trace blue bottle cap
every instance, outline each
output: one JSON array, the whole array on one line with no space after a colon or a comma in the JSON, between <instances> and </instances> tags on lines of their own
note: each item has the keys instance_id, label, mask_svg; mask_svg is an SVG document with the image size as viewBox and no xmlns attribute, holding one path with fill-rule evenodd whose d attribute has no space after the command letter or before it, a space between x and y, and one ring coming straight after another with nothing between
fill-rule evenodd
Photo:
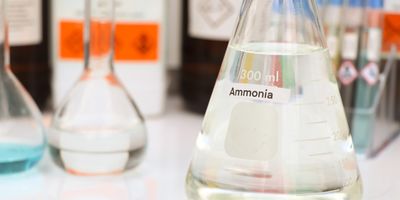
<instances>
[{"instance_id":1,"label":"blue bottle cap","mask_svg":"<svg viewBox=\"0 0 400 200\"><path fill-rule=\"evenodd\" d=\"M368 0L368 6L369 8L378 9L382 9L383 7L383 0Z\"/></svg>"},{"instance_id":2,"label":"blue bottle cap","mask_svg":"<svg viewBox=\"0 0 400 200\"><path fill-rule=\"evenodd\" d=\"M316 2L319 6L324 5L324 0L317 0Z\"/></svg>"},{"instance_id":3,"label":"blue bottle cap","mask_svg":"<svg viewBox=\"0 0 400 200\"><path fill-rule=\"evenodd\" d=\"M273 9L275 12L283 14L284 13L295 15L301 15L305 17L314 18L315 16L315 14L311 9L310 1L306 0L286 1L278 0L274 0L273 3Z\"/></svg>"},{"instance_id":4,"label":"blue bottle cap","mask_svg":"<svg viewBox=\"0 0 400 200\"><path fill-rule=\"evenodd\" d=\"M329 0L329 4L331 5L342 6L343 4L343 0Z\"/></svg>"},{"instance_id":5,"label":"blue bottle cap","mask_svg":"<svg viewBox=\"0 0 400 200\"><path fill-rule=\"evenodd\" d=\"M366 1L362 0L350 0L349 3L349 7L362 7L366 4L364 2Z\"/></svg>"},{"instance_id":6,"label":"blue bottle cap","mask_svg":"<svg viewBox=\"0 0 400 200\"><path fill-rule=\"evenodd\" d=\"M306 12L305 14L311 14L310 6L309 1L305 0L287 1L274 0L273 5L273 10L279 12L286 12L296 14L300 14L300 13L304 14L304 10Z\"/></svg>"}]
</instances>

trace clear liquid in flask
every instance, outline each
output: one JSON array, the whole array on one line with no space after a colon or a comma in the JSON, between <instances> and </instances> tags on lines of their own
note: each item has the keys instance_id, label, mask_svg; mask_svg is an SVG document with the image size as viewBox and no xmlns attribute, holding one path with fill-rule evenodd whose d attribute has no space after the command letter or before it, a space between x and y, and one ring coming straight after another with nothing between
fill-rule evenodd
<instances>
[{"instance_id":1,"label":"clear liquid in flask","mask_svg":"<svg viewBox=\"0 0 400 200\"><path fill-rule=\"evenodd\" d=\"M187 178L187 193L190 200L250 199L261 200L361 200L361 183L351 138L336 80L331 68L329 53L326 48L302 44L274 43L249 43L241 45L230 45L227 51L197 142L195 152Z\"/></svg>"},{"instance_id":2,"label":"clear liquid in flask","mask_svg":"<svg viewBox=\"0 0 400 200\"><path fill-rule=\"evenodd\" d=\"M85 0L85 68L82 75L53 115L52 121L48 135L52 157L56 164L71 173L81 175L103 175L119 173L134 168L142 161L147 143L147 133L143 116L132 98L114 73L114 36L115 28L114 24L115 0Z\"/></svg>"}]
</instances>

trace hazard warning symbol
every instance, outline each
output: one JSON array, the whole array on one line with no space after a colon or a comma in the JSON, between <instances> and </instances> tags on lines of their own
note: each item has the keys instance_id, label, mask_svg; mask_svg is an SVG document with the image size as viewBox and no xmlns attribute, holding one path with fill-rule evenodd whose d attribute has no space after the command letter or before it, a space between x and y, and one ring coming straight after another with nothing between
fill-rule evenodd
<instances>
[{"instance_id":1,"label":"hazard warning symbol","mask_svg":"<svg viewBox=\"0 0 400 200\"><path fill-rule=\"evenodd\" d=\"M153 24L149 23L143 24L121 23L117 23L115 29L115 59L118 61L157 61L159 58L159 50L160 46L159 37L159 24L155 23ZM60 30L59 45L59 55L61 59L83 59L84 54L83 47L83 23L78 21L61 21L59 26ZM103 46L102 42L95 46L100 52Z\"/></svg>"},{"instance_id":2,"label":"hazard warning symbol","mask_svg":"<svg viewBox=\"0 0 400 200\"><path fill-rule=\"evenodd\" d=\"M370 85L374 85L378 82L380 73L378 64L374 62L371 62L365 66L361 72L361 75L366 82Z\"/></svg>"},{"instance_id":3,"label":"hazard warning symbol","mask_svg":"<svg viewBox=\"0 0 400 200\"><path fill-rule=\"evenodd\" d=\"M159 24L117 24L115 37L116 41L115 53L115 57L117 60L132 61L142 61L140 60L154 61L158 59L159 39Z\"/></svg>"},{"instance_id":4,"label":"hazard warning symbol","mask_svg":"<svg viewBox=\"0 0 400 200\"><path fill-rule=\"evenodd\" d=\"M58 33L60 34L59 41L59 49L60 57L64 59L82 59L84 55L83 46L83 26L82 22L70 21L64 21L60 23L59 28L60 32Z\"/></svg>"},{"instance_id":5,"label":"hazard warning symbol","mask_svg":"<svg viewBox=\"0 0 400 200\"><path fill-rule=\"evenodd\" d=\"M352 62L348 61L344 61L346 62L343 62L339 69L338 73L338 77L342 84L344 85L348 85L350 84L357 78L358 74L357 70Z\"/></svg>"}]
</instances>

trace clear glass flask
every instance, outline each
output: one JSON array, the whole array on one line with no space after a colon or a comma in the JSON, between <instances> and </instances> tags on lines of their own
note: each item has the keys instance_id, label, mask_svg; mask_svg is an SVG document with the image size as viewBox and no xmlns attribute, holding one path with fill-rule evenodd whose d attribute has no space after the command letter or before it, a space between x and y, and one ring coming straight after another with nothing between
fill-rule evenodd
<instances>
[{"instance_id":1,"label":"clear glass flask","mask_svg":"<svg viewBox=\"0 0 400 200\"><path fill-rule=\"evenodd\" d=\"M190 200L227 200L231 199L252 200L361 200L361 182L353 146L335 75L331 66L331 61L318 17L314 0L244 0L237 27L230 42L203 122L202 129L198 137L194 154L186 181L187 194Z\"/></svg>"},{"instance_id":2,"label":"clear glass flask","mask_svg":"<svg viewBox=\"0 0 400 200\"><path fill-rule=\"evenodd\" d=\"M86 11L85 30L85 70L78 81L58 108L54 114L49 133L50 151L55 163L71 173L82 175L98 175L116 173L133 168L139 164L144 154L147 141L145 124L142 116L134 102L128 94L114 73L113 67L114 25L114 16L115 4L114 0L85 0Z\"/></svg>"},{"instance_id":3,"label":"clear glass flask","mask_svg":"<svg viewBox=\"0 0 400 200\"><path fill-rule=\"evenodd\" d=\"M7 174L25 171L36 165L41 158L45 147L45 142L44 128L42 124L42 119L39 110L29 95L15 77L11 71L9 63L10 60L7 25L4 12L6 5L4 0L0 0L0 174Z\"/></svg>"}]
</instances>

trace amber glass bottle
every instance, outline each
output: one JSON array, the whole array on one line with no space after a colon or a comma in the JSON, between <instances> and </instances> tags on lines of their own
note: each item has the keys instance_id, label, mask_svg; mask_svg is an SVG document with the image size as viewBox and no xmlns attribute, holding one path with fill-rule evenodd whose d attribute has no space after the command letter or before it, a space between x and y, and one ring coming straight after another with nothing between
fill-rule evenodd
<instances>
[{"instance_id":1,"label":"amber glass bottle","mask_svg":"<svg viewBox=\"0 0 400 200\"><path fill-rule=\"evenodd\" d=\"M11 62L12 70L17 77L32 96L42 110L45 106L50 94L50 69L48 41L48 11L50 0L7 0L7 15L9 23L11 51Z\"/></svg>"},{"instance_id":2,"label":"amber glass bottle","mask_svg":"<svg viewBox=\"0 0 400 200\"><path fill-rule=\"evenodd\" d=\"M186 107L190 110L200 113L204 113L207 107L226 49L228 42L233 30L240 8L242 0L184 0L183 41L182 60L181 88Z\"/></svg>"}]
</instances>

